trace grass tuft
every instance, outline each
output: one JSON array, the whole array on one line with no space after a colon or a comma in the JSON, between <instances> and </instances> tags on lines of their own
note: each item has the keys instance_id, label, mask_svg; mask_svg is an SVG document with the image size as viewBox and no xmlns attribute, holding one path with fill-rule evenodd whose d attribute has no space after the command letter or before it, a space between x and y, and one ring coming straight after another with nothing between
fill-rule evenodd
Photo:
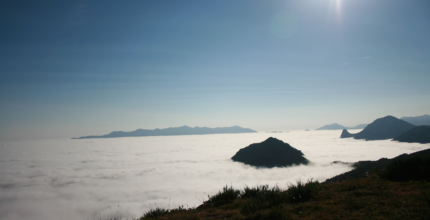
<instances>
[{"instance_id":1,"label":"grass tuft","mask_svg":"<svg viewBox=\"0 0 430 220\"><path fill-rule=\"evenodd\" d=\"M242 192L240 198L245 199L252 199L261 204L266 203L265 207L266 206L269 207L278 205L287 201L287 195L277 186L275 186L271 188L270 189L268 185L260 185L262 186L257 186L253 188L246 186Z\"/></svg>"},{"instance_id":2,"label":"grass tuft","mask_svg":"<svg viewBox=\"0 0 430 220\"><path fill-rule=\"evenodd\" d=\"M238 190L233 189L233 188L231 185L230 187L226 186L223 189L223 190L212 196L209 196L208 194L208 200L204 202L205 205L210 204L208 205L212 205L216 207L226 204L230 203L235 200L240 196L240 191Z\"/></svg>"},{"instance_id":3,"label":"grass tuft","mask_svg":"<svg viewBox=\"0 0 430 220\"><path fill-rule=\"evenodd\" d=\"M303 183L301 180L297 181L296 185L290 184L288 189L287 191L288 197L288 201L292 203L299 203L308 201L312 199L316 194L319 190L321 184L317 181L313 181L313 179L307 181L307 183Z\"/></svg>"}]
</instances>

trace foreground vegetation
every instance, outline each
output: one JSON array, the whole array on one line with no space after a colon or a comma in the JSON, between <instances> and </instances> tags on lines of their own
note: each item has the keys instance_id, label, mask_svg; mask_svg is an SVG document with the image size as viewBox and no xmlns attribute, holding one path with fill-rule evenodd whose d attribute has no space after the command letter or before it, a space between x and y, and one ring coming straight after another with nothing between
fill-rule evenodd
<instances>
[{"instance_id":1,"label":"foreground vegetation","mask_svg":"<svg viewBox=\"0 0 430 220\"><path fill-rule=\"evenodd\" d=\"M336 181L321 183L311 180L290 185L288 189L284 191L275 186L271 188L266 185L245 188L241 190L226 186L223 190L211 196L200 207L187 209L182 206L171 210L156 208L148 211L140 219L237 219L251 220L256 219L375 219L430 219L430 157L402 157L369 172L362 176Z\"/></svg>"},{"instance_id":2,"label":"foreground vegetation","mask_svg":"<svg viewBox=\"0 0 430 220\"><path fill-rule=\"evenodd\" d=\"M285 191L265 186L244 189L240 191L227 186L216 195L212 196L200 207L189 209L181 207L171 210L157 208L149 211L140 219L270 219L430 219L430 183L422 181L400 182L394 182L380 178L376 173L363 178L327 184L310 181L306 183L298 183Z\"/></svg>"}]
</instances>

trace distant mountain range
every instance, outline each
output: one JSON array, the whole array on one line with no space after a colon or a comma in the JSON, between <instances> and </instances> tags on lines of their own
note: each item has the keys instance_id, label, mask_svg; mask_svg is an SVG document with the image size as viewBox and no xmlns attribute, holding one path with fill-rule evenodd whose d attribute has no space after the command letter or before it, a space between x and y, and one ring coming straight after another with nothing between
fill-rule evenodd
<instances>
[{"instance_id":1,"label":"distant mountain range","mask_svg":"<svg viewBox=\"0 0 430 220\"><path fill-rule=\"evenodd\" d=\"M402 117L401 120L402 120L416 126L423 125L430 125L430 115L424 114L426 115L411 117ZM333 130L352 129L363 129L369 124L361 124L354 127L346 127L336 123L331 124L327 125L321 127L315 130Z\"/></svg>"},{"instance_id":2,"label":"distant mountain range","mask_svg":"<svg viewBox=\"0 0 430 220\"><path fill-rule=\"evenodd\" d=\"M405 132L410 130L416 126L407 122L392 116L387 116L382 118L377 119L373 122L364 128L361 132L354 134L349 133L345 128L342 132L341 138L346 138L353 137L354 139L377 140L393 139L397 137Z\"/></svg>"},{"instance_id":3,"label":"distant mountain range","mask_svg":"<svg viewBox=\"0 0 430 220\"><path fill-rule=\"evenodd\" d=\"M402 117L401 119L414 125L418 125L416 126L423 125L430 125L430 115L426 115L428 114L420 116L412 117Z\"/></svg>"},{"instance_id":4,"label":"distant mountain range","mask_svg":"<svg viewBox=\"0 0 430 220\"><path fill-rule=\"evenodd\" d=\"M215 134L239 133L249 133L256 132L254 130L237 126L229 127L220 127L216 128L200 127L195 127L184 126L180 127L174 127L170 128L149 130L147 129L138 129L134 131L129 132L119 131L115 131L105 135L97 136L87 136L76 138L71 139L80 139L101 138L105 138L128 137L152 136L160 136L183 135L192 135Z\"/></svg>"},{"instance_id":5,"label":"distant mountain range","mask_svg":"<svg viewBox=\"0 0 430 220\"><path fill-rule=\"evenodd\" d=\"M361 124L354 127L345 127L336 123L334 123L332 124L323 126L315 130L334 130L351 129L362 129L366 127L368 125L366 124Z\"/></svg>"}]
</instances>

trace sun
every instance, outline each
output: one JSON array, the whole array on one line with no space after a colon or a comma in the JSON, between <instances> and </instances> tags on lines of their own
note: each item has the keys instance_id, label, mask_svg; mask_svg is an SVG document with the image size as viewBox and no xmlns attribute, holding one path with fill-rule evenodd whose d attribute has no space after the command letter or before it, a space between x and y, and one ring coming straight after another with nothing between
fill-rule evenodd
<instances>
[{"instance_id":1,"label":"sun","mask_svg":"<svg viewBox=\"0 0 430 220\"><path fill-rule=\"evenodd\" d=\"M335 12L335 16L338 24L339 22L339 25L342 21L342 0L333 0L332 3L334 3Z\"/></svg>"},{"instance_id":2,"label":"sun","mask_svg":"<svg viewBox=\"0 0 430 220\"><path fill-rule=\"evenodd\" d=\"M341 12L341 10L342 0L335 0L336 13L339 15Z\"/></svg>"}]
</instances>

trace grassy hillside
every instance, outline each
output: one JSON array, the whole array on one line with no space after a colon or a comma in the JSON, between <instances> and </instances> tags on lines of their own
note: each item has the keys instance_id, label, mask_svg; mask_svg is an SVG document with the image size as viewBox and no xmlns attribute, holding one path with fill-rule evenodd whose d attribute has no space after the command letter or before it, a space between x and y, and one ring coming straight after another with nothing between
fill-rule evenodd
<instances>
[{"instance_id":1,"label":"grassy hillside","mask_svg":"<svg viewBox=\"0 0 430 220\"><path fill-rule=\"evenodd\" d=\"M374 172L369 176L357 179L325 184L314 182L309 182L305 184L300 183L284 191L275 188L269 189L262 186L253 188L255 193L251 196L245 189L240 191L228 188L211 197L202 206L192 209L179 208L171 210L157 209L148 212L140 219L313 219L317 220L324 219L430 219L430 183L425 181L395 182L382 179ZM256 188L260 188L260 192L256 192Z\"/></svg>"},{"instance_id":2,"label":"grassy hillside","mask_svg":"<svg viewBox=\"0 0 430 220\"><path fill-rule=\"evenodd\" d=\"M159 208L153 209L144 214L140 219L247 219L328 219L430 219L430 149L409 155L402 155L391 160L385 159L373 162L369 161L357 163L356 170L349 173L343 174L342 178L333 178L323 183L316 182L311 180L305 183L300 182L290 185L288 189L284 191L276 187L271 188L267 186L247 187L243 189L235 189L226 186L218 193L209 197L202 205L196 208L187 209L180 207L170 210Z\"/></svg>"}]
</instances>

